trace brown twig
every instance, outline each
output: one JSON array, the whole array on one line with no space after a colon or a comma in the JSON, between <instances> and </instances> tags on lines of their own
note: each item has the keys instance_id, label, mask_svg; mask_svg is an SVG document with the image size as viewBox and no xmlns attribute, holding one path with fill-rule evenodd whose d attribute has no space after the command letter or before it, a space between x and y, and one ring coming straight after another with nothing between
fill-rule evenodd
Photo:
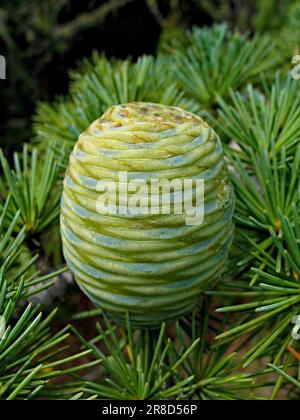
<instances>
[{"instance_id":1,"label":"brown twig","mask_svg":"<svg viewBox=\"0 0 300 420\"><path fill-rule=\"evenodd\" d=\"M288 346L287 349L294 357L295 358L299 361L300 361L300 355L297 351L292 348L293 347Z\"/></svg>"},{"instance_id":2,"label":"brown twig","mask_svg":"<svg viewBox=\"0 0 300 420\"><path fill-rule=\"evenodd\" d=\"M53 33L54 39L69 38L73 37L79 32L85 29L95 26L95 25L103 22L107 15L133 1L134 0L110 0L110 1L90 12L83 13L71 21L61 25L56 28Z\"/></svg>"}]
</instances>

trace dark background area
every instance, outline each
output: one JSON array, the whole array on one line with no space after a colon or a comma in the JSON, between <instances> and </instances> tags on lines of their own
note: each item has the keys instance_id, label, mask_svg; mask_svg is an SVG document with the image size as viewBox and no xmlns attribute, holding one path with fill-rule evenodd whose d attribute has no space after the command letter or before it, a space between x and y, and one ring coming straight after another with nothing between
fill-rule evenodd
<instances>
[{"instance_id":1,"label":"dark background area","mask_svg":"<svg viewBox=\"0 0 300 420\"><path fill-rule=\"evenodd\" d=\"M155 54L164 24L168 25L167 19L170 19L170 26L177 23L186 28L194 24L202 25L212 23L209 15L198 8L195 3L184 4L177 16L171 16L172 11L168 0L159 2L161 15L166 21L162 22L152 11L144 0L114 1L93 0L85 1L76 0L68 1L60 0L55 2L50 0L36 1L2 0L0 8L0 54L6 56L7 66L7 81L0 80L1 89L0 104L1 111L0 130L0 144L10 151L31 137L31 117L34 112L37 101L51 101L57 95L66 94L68 90L69 69L76 68L77 62L84 57L90 56L93 50L103 51L108 57L126 58L130 56L134 59L143 54ZM112 3L111 9L103 9L103 15L97 19L99 8Z\"/></svg>"},{"instance_id":2,"label":"dark background area","mask_svg":"<svg viewBox=\"0 0 300 420\"><path fill-rule=\"evenodd\" d=\"M109 57L125 58L130 56L134 59L143 54L155 54L162 37L171 36L195 25L202 26L226 20L231 27L237 27L241 30L265 30L268 26L277 24L280 6L293 0L276 1L277 9L273 8L274 0L260 0L248 1L242 0L87 0L0 0L0 54L6 57L7 65L7 80L0 80L1 93L0 98L0 144L8 153L19 148L22 143L28 141L31 136L31 119L38 101L52 101L56 95L67 94L69 79L69 70L76 68L78 61L91 55L93 50L103 52Z\"/></svg>"}]
</instances>

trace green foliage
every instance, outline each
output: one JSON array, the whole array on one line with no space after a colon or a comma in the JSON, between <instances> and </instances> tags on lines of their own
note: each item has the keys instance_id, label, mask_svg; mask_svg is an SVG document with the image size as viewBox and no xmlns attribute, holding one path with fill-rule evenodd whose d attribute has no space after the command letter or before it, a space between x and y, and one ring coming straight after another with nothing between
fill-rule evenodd
<instances>
[{"instance_id":1,"label":"green foliage","mask_svg":"<svg viewBox=\"0 0 300 420\"><path fill-rule=\"evenodd\" d=\"M39 273L31 274L30 269L36 258L27 261L17 272L12 273L11 269L20 254L25 236L24 227L18 234L14 233L16 225L20 216L20 212L16 213L11 223L5 228L7 220L10 197L6 203L0 214L0 326L0 399L19 399L26 400L43 397L52 398L52 392L49 383L53 379L78 369L64 369L65 365L71 361L80 359L88 354L88 350L69 357L61 357L62 353L68 348L66 341L70 334L67 327L54 335L50 331L50 325L57 310L45 317L29 302L32 295L40 292L50 287L53 283L52 279L59 275L63 270L44 275ZM71 384L66 384L64 392L59 394L54 393L53 397L61 398L72 395L74 391ZM87 363L82 363L81 368L90 367Z\"/></svg>"},{"instance_id":2,"label":"green foliage","mask_svg":"<svg viewBox=\"0 0 300 420\"><path fill-rule=\"evenodd\" d=\"M20 252L20 248L24 240L25 236L25 227L22 228L18 234L13 236L12 234L16 229L17 224L19 220L20 215L20 211L17 212L11 222L8 221L8 209L11 199L9 195L1 211L0 224L0 264L3 270L8 270L14 263Z\"/></svg>"},{"instance_id":3,"label":"green foliage","mask_svg":"<svg viewBox=\"0 0 300 420\"><path fill-rule=\"evenodd\" d=\"M273 368L274 371L280 375L281 375L282 378L278 380L278 384L282 383L282 380L285 379L292 384L291 390L289 390L290 399L293 399L298 400L299 395L297 393L297 389L299 389L300 387L300 381L297 380L293 377L288 374L282 370L271 364L270 363L270 367ZM293 388L294 386L294 390Z\"/></svg>"},{"instance_id":4,"label":"green foliage","mask_svg":"<svg viewBox=\"0 0 300 420\"><path fill-rule=\"evenodd\" d=\"M14 153L14 165L13 170L0 149L0 160L7 187L11 194L11 199L7 205L9 217L13 218L14 213L18 212L20 217L20 226L26 230L27 235L34 235L39 234L46 229L55 221L57 221L60 210L60 187L56 189L58 180L60 173L60 162L55 160L53 152L49 147L42 158L36 149L30 150L25 144L22 154ZM62 160L64 154L62 149L60 149L60 160Z\"/></svg>"},{"instance_id":5,"label":"green foliage","mask_svg":"<svg viewBox=\"0 0 300 420\"><path fill-rule=\"evenodd\" d=\"M228 22L232 27L237 28L243 31L248 30L260 32L267 32L274 33L281 30L287 23L289 11L298 4L297 0L281 0L280 2L276 0L234 0L230 1L224 0L191 0L197 7L210 15L214 22Z\"/></svg>"},{"instance_id":6,"label":"green foliage","mask_svg":"<svg viewBox=\"0 0 300 420\"><path fill-rule=\"evenodd\" d=\"M155 59L151 57L142 57L135 63L128 61L109 60L95 53L90 60L84 60L78 71L72 73L72 82L70 88L70 97L61 99L53 106L46 104L41 104L35 119L36 132L39 140L48 142L53 141L59 144L65 144L70 147L74 145L81 133L96 119L100 117L109 106L136 101L153 102L184 107L196 112L198 106L191 101L186 100L183 93L178 87L177 83L170 77L170 62L166 59Z\"/></svg>"},{"instance_id":7,"label":"green foliage","mask_svg":"<svg viewBox=\"0 0 300 420\"><path fill-rule=\"evenodd\" d=\"M99 336L92 341L103 341L108 351L108 355L102 352L99 348L92 344L87 342L75 331L78 336L86 347L92 350L96 360L100 360L102 366L105 371L105 380L103 384L99 384L91 382L86 382L85 387L85 391L89 393L96 394L101 398L126 400L129 399L137 399L141 400L150 399L165 399L183 396L184 390L193 377L182 379L171 385L166 388L165 385L181 366L191 353L198 343L200 339L196 339L184 352L170 362L170 354L175 352L174 344L169 338L166 343L165 336L166 325L163 324L159 333L149 331L148 329L140 331L137 338L134 335L129 320L127 323L127 333L124 339L120 341L111 323L105 318L106 331L98 323Z\"/></svg>"},{"instance_id":8,"label":"green foliage","mask_svg":"<svg viewBox=\"0 0 300 420\"><path fill-rule=\"evenodd\" d=\"M210 16L214 22L223 23L221 22L226 22L232 26L241 30L245 30L252 29L252 21L253 12L254 0L243 0L243 3L239 0L225 1L227 0L191 0L200 10L202 10Z\"/></svg>"},{"instance_id":9,"label":"green foliage","mask_svg":"<svg viewBox=\"0 0 300 420\"><path fill-rule=\"evenodd\" d=\"M280 213L280 222L281 226L279 234L270 228L270 235L273 242L273 246L278 252L278 256L273 252L265 252L262 246L257 246L253 254L256 261L251 270L252 275L243 275L243 281L238 284L223 283L217 294L233 298L238 296L244 303L218 309L219 313L231 312L249 314L241 319L238 325L221 334L217 338L220 343L236 340L254 331L258 332L258 337L243 356L244 367L248 366L259 358L266 356L270 357L274 365L282 365L283 378L290 380L286 373L289 369L296 377L298 373L298 364L292 363L291 356L286 356L286 350L298 344L292 340L292 322L300 313L300 299L299 295L300 289L299 281L300 277L300 250L299 199L297 205L293 209L293 216L289 218ZM282 377L274 386L272 398L276 398L282 385ZM294 385L298 381L291 380Z\"/></svg>"},{"instance_id":10,"label":"green foliage","mask_svg":"<svg viewBox=\"0 0 300 420\"><path fill-rule=\"evenodd\" d=\"M35 121L36 139L43 147L25 146L22 153L15 155L12 164L1 152L0 201L0 314L5 316L6 326L4 339L0 341L0 399L92 399L97 398L120 399L192 399L197 400L300 399L299 341L292 338L293 318L300 315L300 114L300 83L273 71L286 71L280 48L285 45L287 57L297 42L297 8L291 0L277 6L284 12L279 17L274 1L257 2L256 26L272 35L248 35L230 31L226 25L194 29L185 36L179 35L165 42L163 55L156 58L143 56L137 62L110 60L96 53L71 73L70 94L53 104L40 104ZM44 246L53 227L57 228L62 177L68 153L81 133L110 106L131 101L149 101L181 106L195 112L210 111L209 118L224 141L237 199L235 241L227 273L216 289L207 293L199 310L171 325L162 325L161 330L133 329L128 318L126 331L111 322L98 310L74 313L70 320L65 313L60 332L53 332L56 313L42 314L30 303L32 295L49 289L63 269L53 272L60 265L43 266L43 273L36 271L40 261L32 252L32 244L38 241L42 259L47 254ZM80 323L94 316L100 317L92 334L87 333ZM220 2L220 16L227 13L229 2ZM160 19L155 2L150 1L151 11ZM87 378L84 368L93 367L93 376ZM80 346L75 349L69 343L77 338ZM59 377L62 381L54 385L52 380ZM163 17L162 25L169 25Z\"/></svg>"},{"instance_id":11,"label":"green foliage","mask_svg":"<svg viewBox=\"0 0 300 420\"><path fill-rule=\"evenodd\" d=\"M280 30L287 22L290 8L294 6L298 2L294 0L284 0L279 2L275 0L256 0L256 13L254 19L255 28L260 32L267 31L272 32Z\"/></svg>"},{"instance_id":12,"label":"green foliage","mask_svg":"<svg viewBox=\"0 0 300 420\"><path fill-rule=\"evenodd\" d=\"M272 71L278 67L281 58L276 55L274 44L268 37L257 36L250 40L237 32L232 34L224 24L208 29L195 29L182 40L175 39L165 45L163 58L144 57L136 63L111 61L97 55L83 62L77 71L72 73L71 95L53 106L41 105L35 122L39 140L72 146L81 132L109 106L116 103L143 100L180 105L199 112L203 108L215 110L210 117L217 130L227 142L226 153L232 167L232 176L237 198L237 229L231 264L227 274L217 290L209 293L219 302L219 314L228 313L228 323L224 324L206 307L198 314L177 323L171 341L169 329L157 333L146 331L132 332L129 322L127 333L120 340L114 326L106 320L103 328L98 324L98 335L89 342L75 329L75 334L86 348L91 350L96 361L102 360L103 380L86 382L84 388L87 395L97 395L103 398L159 398L226 399L230 400L263 398L262 388L271 388L270 398L277 399L281 392L297 399L297 364L294 359L297 343L291 343L292 317L300 314L299 287L299 239L300 131L299 120L300 98L297 82L290 77L272 76ZM261 362L265 368L258 373L255 366ZM209 338L216 333L218 337L214 345ZM156 375L149 376L149 366L153 366ZM99 343L104 343L106 350L99 350ZM256 84L245 86L250 79ZM268 77L257 77L265 71ZM251 364L251 371L242 371ZM156 359L158 353L162 359Z\"/></svg>"},{"instance_id":13,"label":"green foliage","mask_svg":"<svg viewBox=\"0 0 300 420\"><path fill-rule=\"evenodd\" d=\"M199 344L195 349L191 357L184 362L182 370L175 375L176 381L181 377L193 375L193 382L184 398L202 400L253 400L262 398L262 390L270 385L267 374L268 370L253 371L249 373L242 371L242 364L238 353L246 346L249 337L244 341L240 341L233 352L232 343L226 343L218 348L214 346L212 337L215 337L216 325L218 330L222 330L226 323L224 319L222 320L216 317L211 310L211 300L208 299L202 306L198 314L192 313L191 316L176 324L176 336L179 342L179 347L183 352L186 348L187 342L186 335L191 340L195 340L198 336L200 339ZM178 352L174 352L175 357Z\"/></svg>"},{"instance_id":14,"label":"green foliage","mask_svg":"<svg viewBox=\"0 0 300 420\"><path fill-rule=\"evenodd\" d=\"M44 396L51 397L51 389L45 391L49 382L51 379L63 375L59 367L73 359L65 358L57 359L53 356L59 354L60 348L68 336L67 331L62 331L55 335L50 336L49 325L55 313L55 311L46 318L42 320L42 314L37 312L30 304L19 314L17 323L13 322L13 315L17 310L17 306L24 291L23 290L24 285L21 281L19 288L15 293L8 295L6 292L6 286L5 281L2 276L0 286L1 305L0 308L6 323L6 329L3 336L0 341L0 398L9 400L16 399L31 399ZM77 360L87 353L75 355Z\"/></svg>"},{"instance_id":15,"label":"green foliage","mask_svg":"<svg viewBox=\"0 0 300 420\"><path fill-rule=\"evenodd\" d=\"M18 321L13 323L13 315L17 310L22 292L23 285L21 282L19 288L9 299L5 298L5 283L1 281L0 288L1 303L0 310L4 310L3 314L6 324L6 328L3 336L0 341L0 399L10 400L17 399L26 400L46 398L51 399L67 399L77 392L83 390L82 386L65 382L63 390L52 386L51 381L56 378L94 366L96 363L83 363L72 368L64 368L68 363L73 362L87 356L89 351L80 352L75 355L67 357L62 356L68 347L67 340L70 335L67 327L55 334L50 333L50 325L55 315L55 311L45 318L29 305L18 315Z\"/></svg>"},{"instance_id":16,"label":"green foliage","mask_svg":"<svg viewBox=\"0 0 300 420\"><path fill-rule=\"evenodd\" d=\"M241 149L243 160L249 161L249 148L258 153L261 147L266 147L270 152L274 144L274 149L278 152L284 147L289 155L293 155L296 147L299 141L300 129L300 94L298 82L294 80L289 76L283 79L278 74L272 84L267 83L263 80L263 88L259 90L251 85L247 86L246 90L241 92L230 91L230 97L226 102L223 98L219 98L219 106L218 117L214 119L214 123L222 134L229 139L237 143Z\"/></svg>"},{"instance_id":17,"label":"green foliage","mask_svg":"<svg viewBox=\"0 0 300 420\"><path fill-rule=\"evenodd\" d=\"M244 35L237 32L232 34L226 25L222 24L209 28L195 28L187 34L186 43L176 39L164 47L166 51L173 52L176 63L174 70L175 75L188 95L208 110L216 104L218 96L224 97L228 95L230 89L236 89L244 85L247 81L254 80L263 72L270 71L278 65L279 61L275 45L269 37L256 36L250 40Z\"/></svg>"},{"instance_id":18,"label":"green foliage","mask_svg":"<svg viewBox=\"0 0 300 420\"><path fill-rule=\"evenodd\" d=\"M283 214L288 217L292 216L294 207L299 202L300 160L299 137L300 133L299 116L300 97L297 82L292 80L290 76L284 80L277 76L272 87L265 83L263 92L254 89L252 85L248 86L246 92L231 92L229 102L219 98L220 107L217 117L212 120L219 130L228 140L227 155L233 166L232 178L235 188L237 199L237 212L236 219L238 224L243 230L243 237L250 243L246 246L241 246L244 251L251 244L254 248L258 247L268 253L275 246L269 230L280 231L281 226L280 215ZM240 267L248 263L254 258L249 252L239 263ZM277 252L278 261L279 265L280 258Z\"/></svg>"},{"instance_id":19,"label":"green foliage","mask_svg":"<svg viewBox=\"0 0 300 420\"><path fill-rule=\"evenodd\" d=\"M264 377L268 371L249 374L237 372L240 366L236 353L228 353L229 345L213 351L207 338L213 331L209 324L210 304L205 304L202 308L202 320L197 319L196 313L192 313L190 318L167 329L164 323L159 331L144 330L133 331L129 319L127 319L127 331L119 331L104 317L105 328L97 323L98 335L88 342L75 329L74 332L84 345L92 351L95 359L100 361L104 370L102 383L87 381L83 390L89 394L97 394L100 398L125 400L130 399L154 399L158 400L171 398L182 399L194 399L207 400L222 399L226 400L255 399L255 390L269 386L268 380ZM107 354L100 350L95 344L102 344L106 348ZM250 387L253 393L252 398L246 395Z\"/></svg>"},{"instance_id":20,"label":"green foliage","mask_svg":"<svg viewBox=\"0 0 300 420\"><path fill-rule=\"evenodd\" d=\"M282 211L287 217L292 214L294 207L299 200L299 192L297 189L300 179L300 147L298 146L296 154L294 158L288 159L284 148L278 154L273 150L268 153L268 149L262 146L256 154L251 150L249 151L253 166L253 172L247 169L238 156L233 156L232 161L238 175L233 174L232 177L237 195L237 203L238 211L237 220L240 225L252 230L253 235L256 231L258 237L265 239L261 245L265 250L273 243L268 234L271 228L278 232L281 228L281 224L280 215ZM299 214L298 210L295 214Z\"/></svg>"},{"instance_id":21,"label":"green foliage","mask_svg":"<svg viewBox=\"0 0 300 420\"><path fill-rule=\"evenodd\" d=\"M59 83L59 79L65 78L63 67L65 61L64 56L68 56L69 63L74 60L72 51L76 37L83 32L101 26L107 18L134 0L108 0L101 4L92 0L88 0L78 7L70 0L57 1L53 0L30 0L26 2L19 0L2 0L0 7L0 53L6 57L10 83L5 85L1 92L0 100L3 120L0 127L1 133L1 141L8 147L12 145L16 147L21 143L27 141L31 134L30 116L34 111L36 101L50 99L52 94L63 88ZM55 79L55 83L50 82ZM53 93L49 91L54 89Z\"/></svg>"},{"instance_id":22,"label":"green foliage","mask_svg":"<svg viewBox=\"0 0 300 420\"><path fill-rule=\"evenodd\" d=\"M241 273L237 282L229 278L220 285L214 295L231 298L229 305L218 309L219 313L242 313L237 324L217 337L219 344L235 341L250 333L257 332L257 337L251 344L243 356L243 362L245 367L261 358L268 356L275 371L284 373L274 385L271 398L275 399L290 377L287 373L298 375L298 366L293 361L292 353L298 357L296 342L292 341L293 318L300 314L299 286L300 272L299 248L300 238L299 220L300 216L300 159L299 92L297 82L292 80L291 75L284 81L277 75L272 86L265 83L261 92L248 85L246 93L232 92L229 103L220 99L220 108L218 116L214 122L229 140L227 154L233 166L232 177L237 197L237 247L241 248L240 257L235 261ZM287 349L292 350L291 354L287 354ZM233 299L239 301L234 305Z\"/></svg>"},{"instance_id":23,"label":"green foliage","mask_svg":"<svg viewBox=\"0 0 300 420\"><path fill-rule=\"evenodd\" d=\"M279 258L274 258L271 253L267 254L261 247L257 247L255 251L255 257L259 263L264 265L261 269L254 267L252 269L253 274L250 289L245 291L245 295L251 290L253 290L253 297L260 297L257 301L240 305L234 309L235 311L255 310L260 316L255 320L251 321L253 328L260 328L265 325L268 318L274 319L274 316L280 314L282 320L286 321L281 324L283 329L287 329L290 336L292 328L286 328L291 324L292 314L297 315L300 310L299 283L300 273L299 232L299 208L295 207L293 209L294 216L290 220L282 214L280 214L280 220L281 226L280 233L270 230L271 237L279 254ZM277 326L274 331L270 331L267 335L264 332L264 339L271 347L272 341L268 342L275 330L278 335L283 331ZM226 337L244 330L239 326L238 328L225 333L221 336ZM217 312L224 312L227 308L222 308ZM243 297L243 290L239 296ZM283 312L286 316L281 316ZM273 339L278 338L275 335ZM232 306L229 311L233 310Z\"/></svg>"},{"instance_id":24,"label":"green foliage","mask_svg":"<svg viewBox=\"0 0 300 420\"><path fill-rule=\"evenodd\" d=\"M280 43L282 47L282 52L287 51L290 55L290 57L300 52L300 32L299 28L300 14L300 7L298 2L296 2L293 7L291 7L287 15L286 19L286 23L283 28L280 34L280 39L281 37Z\"/></svg>"}]
</instances>

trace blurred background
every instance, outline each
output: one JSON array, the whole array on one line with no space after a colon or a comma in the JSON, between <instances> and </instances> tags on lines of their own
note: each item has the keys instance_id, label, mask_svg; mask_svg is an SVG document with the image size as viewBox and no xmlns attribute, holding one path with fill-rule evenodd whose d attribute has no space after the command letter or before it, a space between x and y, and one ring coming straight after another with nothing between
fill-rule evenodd
<instances>
[{"instance_id":1,"label":"blurred background","mask_svg":"<svg viewBox=\"0 0 300 420\"><path fill-rule=\"evenodd\" d=\"M162 41L195 25L202 26L225 21L233 28L237 28L242 31L259 32L274 32L283 25L288 18L290 8L300 2L292 0L135 0L29 0L1 0L0 9L0 54L6 57L7 65L7 80L0 80L1 93L0 98L1 115L0 120L0 144L8 153L19 148L22 143L28 141L31 136L31 121L38 101L52 101L56 95L66 94L68 90L68 70L76 68L78 61L91 55L93 50L103 52L109 57L125 58L130 56L134 59L143 54L156 54Z\"/></svg>"}]
</instances>

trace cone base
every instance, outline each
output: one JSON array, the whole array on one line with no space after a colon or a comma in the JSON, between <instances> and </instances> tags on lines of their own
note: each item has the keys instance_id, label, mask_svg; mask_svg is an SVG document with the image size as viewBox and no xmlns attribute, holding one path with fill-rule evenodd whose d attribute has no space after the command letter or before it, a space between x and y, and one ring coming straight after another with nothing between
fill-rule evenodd
<instances>
[{"instance_id":1,"label":"cone base","mask_svg":"<svg viewBox=\"0 0 300 420\"><path fill-rule=\"evenodd\" d=\"M103 309L103 312L106 316L122 326L126 326L126 320L129 315L130 321L133 328L138 328L157 329L161 327L162 323L169 323L177 320L181 318L186 314L190 312L198 306L199 306L203 298L200 296L192 301L182 309L182 307L180 311L178 308L173 310L163 311L159 314L155 312L150 312L146 314L138 314L134 312L130 311L119 312L105 309L103 303L93 296L80 286L85 295L98 307Z\"/></svg>"}]
</instances>

